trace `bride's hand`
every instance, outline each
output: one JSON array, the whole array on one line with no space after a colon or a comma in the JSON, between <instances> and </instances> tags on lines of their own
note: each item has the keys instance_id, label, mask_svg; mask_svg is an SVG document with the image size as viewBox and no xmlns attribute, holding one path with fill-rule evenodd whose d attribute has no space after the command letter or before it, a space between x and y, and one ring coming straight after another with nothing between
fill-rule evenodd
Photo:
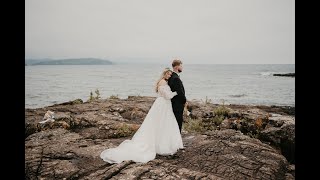
<instances>
[{"instance_id":1,"label":"bride's hand","mask_svg":"<svg viewBox=\"0 0 320 180\"><path fill-rule=\"evenodd\" d=\"M190 112L189 113L187 106L188 108L188 102L186 102L184 106L184 112L183 113L188 116L189 116Z\"/></svg>"}]
</instances>

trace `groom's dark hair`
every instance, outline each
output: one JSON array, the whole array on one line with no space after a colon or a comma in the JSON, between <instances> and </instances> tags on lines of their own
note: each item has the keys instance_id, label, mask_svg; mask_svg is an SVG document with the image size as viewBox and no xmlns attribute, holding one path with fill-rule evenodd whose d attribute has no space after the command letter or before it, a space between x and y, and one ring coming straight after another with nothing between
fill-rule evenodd
<instances>
[{"instance_id":1,"label":"groom's dark hair","mask_svg":"<svg viewBox=\"0 0 320 180\"><path fill-rule=\"evenodd\" d=\"M174 59L172 63L172 67L178 66L183 63L182 62L182 61L178 59Z\"/></svg>"}]
</instances>

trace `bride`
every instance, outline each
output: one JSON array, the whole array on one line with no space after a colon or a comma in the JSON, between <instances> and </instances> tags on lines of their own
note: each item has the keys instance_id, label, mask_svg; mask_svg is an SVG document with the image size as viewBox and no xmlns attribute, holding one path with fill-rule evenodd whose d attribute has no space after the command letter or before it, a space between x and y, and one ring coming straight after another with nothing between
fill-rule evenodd
<instances>
[{"instance_id":1,"label":"bride","mask_svg":"<svg viewBox=\"0 0 320 180\"><path fill-rule=\"evenodd\" d=\"M172 92L170 88L167 83L167 80L171 77L172 71L169 69L165 69L161 75L160 79L157 81L155 90L158 96L154 102L140 127L133 136L131 140L124 140L118 147L107 149L100 153L100 157L105 161L111 163L121 163L122 161L131 160L138 162L145 163L156 158L156 154L163 155L172 155L176 153L178 149L184 148L181 136L178 125L173 112L171 102L171 98L177 95L177 92Z\"/></svg>"}]
</instances>

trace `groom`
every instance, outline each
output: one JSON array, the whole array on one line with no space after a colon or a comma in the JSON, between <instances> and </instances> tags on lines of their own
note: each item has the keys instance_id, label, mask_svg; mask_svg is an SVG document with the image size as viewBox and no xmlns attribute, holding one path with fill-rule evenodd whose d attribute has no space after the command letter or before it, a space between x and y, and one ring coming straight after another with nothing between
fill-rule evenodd
<instances>
[{"instance_id":1,"label":"groom","mask_svg":"<svg viewBox=\"0 0 320 180\"><path fill-rule=\"evenodd\" d=\"M177 121L179 128L181 134L182 123L183 121L183 116L184 106L186 102L186 99L184 87L182 81L180 80L179 73L183 72L182 71L182 64L181 60L177 59L174 59L172 63L173 72L171 76L168 80L168 84L170 87L172 92L177 92L177 96L175 96L171 99L173 111Z\"/></svg>"}]
</instances>

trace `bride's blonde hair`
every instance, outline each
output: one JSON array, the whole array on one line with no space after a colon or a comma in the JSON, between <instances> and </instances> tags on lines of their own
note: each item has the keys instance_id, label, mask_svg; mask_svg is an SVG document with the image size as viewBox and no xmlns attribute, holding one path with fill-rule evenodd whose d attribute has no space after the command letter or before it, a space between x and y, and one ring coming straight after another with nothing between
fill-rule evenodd
<instances>
[{"instance_id":1,"label":"bride's blonde hair","mask_svg":"<svg viewBox=\"0 0 320 180\"><path fill-rule=\"evenodd\" d=\"M156 84L155 89L156 92L158 92L159 83L164 77L168 72L172 72L173 71L169 69L171 68L164 68L166 69L162 72L160 77Z\"/></svg>"}]
</instances>

